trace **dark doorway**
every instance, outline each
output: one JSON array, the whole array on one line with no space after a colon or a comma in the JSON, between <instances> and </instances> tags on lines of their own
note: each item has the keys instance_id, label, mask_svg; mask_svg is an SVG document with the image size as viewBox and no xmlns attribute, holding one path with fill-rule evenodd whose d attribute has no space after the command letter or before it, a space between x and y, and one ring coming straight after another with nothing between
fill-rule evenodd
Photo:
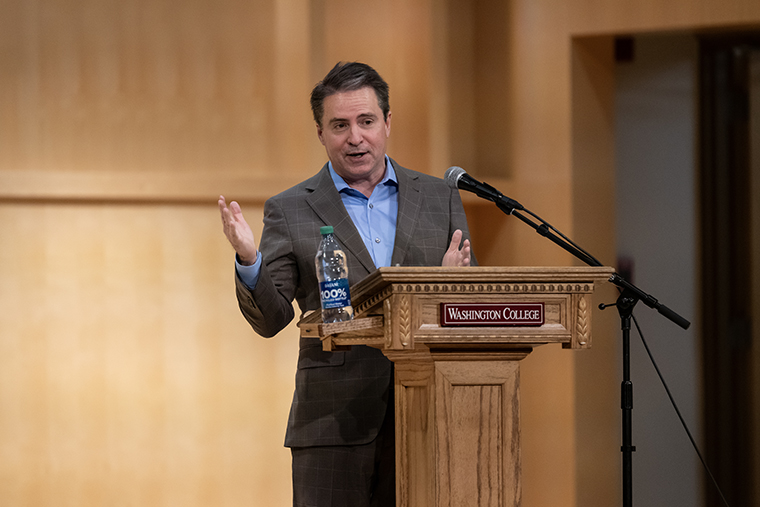
<instances>
[{"instance_id":1,"label":"dark doorway","mask_svg":"<svg viewBox=\"0 0 760 507\"><path fill-rule=\"evenodd\" d=\"M753 413L757 396L753 357L753 297L757 298L758 290L753 284L753 269L757 271L758 250L753 245L753 213L753 202L760 198L753 190L752 138L758 134L752 130L751 99L751 72L753 59L760 49L760 34L739 34L728 36L701 36L700 41L700 183L702 250L702 345L704 376L704 440L706 458L730 505L755 505L755 456L759 451ZM713 485L705 480L707 507L724 505Z\"/></svg>"}]
</instances>

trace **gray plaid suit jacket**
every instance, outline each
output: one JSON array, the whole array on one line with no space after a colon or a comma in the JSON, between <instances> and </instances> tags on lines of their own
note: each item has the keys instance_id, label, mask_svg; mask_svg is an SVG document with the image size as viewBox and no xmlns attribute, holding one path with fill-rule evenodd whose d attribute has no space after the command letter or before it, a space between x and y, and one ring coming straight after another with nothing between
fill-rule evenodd
<instances>
[{"instance_id":1,"label":"gray plaid suit jacket","mask_svg":"<svg viewBox=\"0 0 760 507\"><path fill-rule=\"evenodd\" d=\"M346 210L325 165L315 176L267 200L264 211L264 226L260 243L262 267L255 290L251 291L236 277L237 298L243 314L256 332L265 337L272 337L294 318L292 299L296 299L302 312L321 309L314 258L321 238L319 228L324 225L333 225L337 241L342 245L348 258L349 282L351 287L376 269L355 225ZM306 447L328 445L357 445L371 442L376 436L385 416L393 367L380 350L365 346L353 346L350 351L324 352L318 338L301 338L296 377L296 385L284 444L289 447ZM403 168L391 160L397 175L399 188L397 227L391 265L411 266L440 265L453 231L463 229L465 239L470 237L459 191L449 188L442 179Z\"/></svg>"}]
</instances>

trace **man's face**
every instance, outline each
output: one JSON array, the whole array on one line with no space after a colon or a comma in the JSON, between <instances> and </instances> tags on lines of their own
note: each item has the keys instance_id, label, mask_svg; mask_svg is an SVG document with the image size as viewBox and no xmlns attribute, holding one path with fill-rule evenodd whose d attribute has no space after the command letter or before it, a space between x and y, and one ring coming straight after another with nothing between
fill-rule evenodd
<instances>
[{"instance_id":1,"label":"man's face","mask_svg":"<svg viewBox=\"0 0 760 507\"><path fill-rule=\"evenodd\" d=\"M391 114L385 120L375 92L370 86L351 91L335 93L325 98L323 105L324 110L321 127L317 126L318 137L324 146L335 171L349 184L362 183L377 184L385 174L385 155L387 142L390 132Z\"/></svg>"}]
</instances>

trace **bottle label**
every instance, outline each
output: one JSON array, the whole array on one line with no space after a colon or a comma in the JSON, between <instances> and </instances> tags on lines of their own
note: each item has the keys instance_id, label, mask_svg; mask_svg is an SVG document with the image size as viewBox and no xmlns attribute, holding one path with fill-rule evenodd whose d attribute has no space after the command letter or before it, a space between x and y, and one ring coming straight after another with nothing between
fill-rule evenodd
<instances>
[{"instance_id":1,"label":"bottle label","mask_svg":"<svg viewBox=\"0 0 760 507\"><path fill-rule=\"evenodd\" d=\"M338 280L320 282L320 294L323 309L328 309L341 308L351 305L348 281L345 277Z\"/></svg>"}]
</instances>

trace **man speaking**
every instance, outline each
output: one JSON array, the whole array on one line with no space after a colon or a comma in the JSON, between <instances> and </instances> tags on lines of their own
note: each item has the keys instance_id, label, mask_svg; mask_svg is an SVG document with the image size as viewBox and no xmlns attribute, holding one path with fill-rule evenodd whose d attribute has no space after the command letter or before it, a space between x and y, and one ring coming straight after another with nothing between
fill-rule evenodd
<instances>
[{"instance_id":1,"label":"man speaking","mask_svg":"<svg viewBox=\"0 0 760 507\"><path fill-rule=\"evenodd\" d=\"M321 308L314 258L321 239L320 226L331 225L347 256L349 284L353 285L381 266L466 266L471 264L469 233L460 195L440 179L402 167L385 154L391 126L388 85L374 69L364 63L338 63L312 91L311 106L319 140L325 146L328 162L311 178L267 200L264 209L264 227L258 247L239 205L220 196L218 203L225 233L236 253L236 290L241 311L258 335L271 338L294 318L292 302L295 297L302 313ZM299 507L395 507L395 473L392 363L376 348L354 345L349 351L325 352L319 339L301 337L294 394L284 443L292 451L293 505Z\"/></svg>"}]
</instances>

